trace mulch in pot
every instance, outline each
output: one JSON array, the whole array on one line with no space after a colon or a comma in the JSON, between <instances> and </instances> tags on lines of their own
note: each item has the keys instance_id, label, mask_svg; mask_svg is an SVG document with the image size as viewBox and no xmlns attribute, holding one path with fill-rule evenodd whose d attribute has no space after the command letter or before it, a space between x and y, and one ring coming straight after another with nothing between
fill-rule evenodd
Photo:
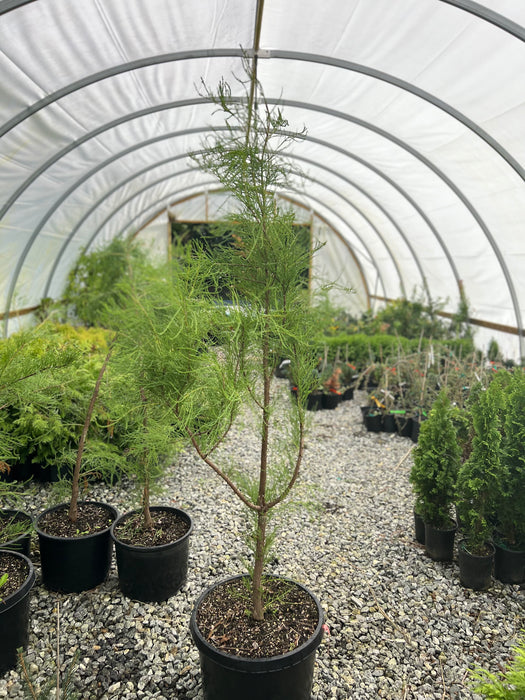
<instances>
[{"instance_id":1,"label":"mulch in pot","mask_svg":"<svg viewBox=\"0 0 525 700\"><path fill-rule=\"evenodd\" d=\"M186 520L169 510L165 511L156 509L151 511L151 515L153 522L153 529L147 529L144 525L142 513L135 513L123 518L119 524L115 527L114 534L123 543L135 546L154 547L175 542L185 535L190 526Z\"/></svg>"},{"instance_id":2,"label":"mulch in pot","mask_svg":"<svg viewBox=\"0 0 525 700\"><path fill-rule=\"evenodd\" d=\"M112 513L102 506L95 503L78 503L78 517L76 522L73 522L69 519L67 506L55 509L47 513L39 519L38 526L42 531L49 535L66 538L87 536L104 530L110 527L113 521Z\"/></svg>"},{"instance_id":3,"label":"mulch in pot","mask_svg":"<svg viewBox=\"0 0 525 700\"><path fill-rule=\"evenodd\" d=\"M28 572L28 568L27 563L14 555L10 554L6 551L0 553L0 577L7 573L8 577L7 581L0 589L0 601L19 589L27 578Z\"/></svg>"},{"instance_id":4,"label":"mulch in pot","mask_svg":"<svg viewBox=\"0 0 525 700\"><path fill-rule=\"evenodd\" d=\"M265 617L263 621L255 621L250 614L250 591L247 585L247 579L242 578L224 582L216 587L204 600L199 607L196 620L199 630L206 640L225 653L248 658L266 658L287 653L309 640L315 631L319 621L319 611L314 601L305 591L290 581L272 577L265 580Z\"/></svg>"}]
</instances>

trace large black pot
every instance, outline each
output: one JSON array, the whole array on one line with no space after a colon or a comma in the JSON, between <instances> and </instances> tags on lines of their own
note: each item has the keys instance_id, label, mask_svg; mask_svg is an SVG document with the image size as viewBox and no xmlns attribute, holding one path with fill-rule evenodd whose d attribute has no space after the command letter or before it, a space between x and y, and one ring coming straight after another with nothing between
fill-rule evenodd
<instances>
[{"instance_id":1,"label":"large black pot","mask_svg":"<svg viewBox=\"0 0 525 700\"><path fill-rule=\"evenodd\" d=\"M428 523L425 523L425 552L435 561L452 561L454 550L454 541L457 528L457 524L452 522L449 528L437 528Z\"/></svg>"},{"instance_id":2,"label":"large black pot","mask_svg":"<svg viewBox=\"0 0 525 700\"><path fill-rule=\"evenodd\" d=\"M494 564L495 549L491 543L486 543L487 548L490 550L490 554L482 555L472 554L468 549L468 544L466 539L459 541L458 548L458 561L459 565L460 581L463 586L475 590L485 590L490 587L492 580L492 575Z\"/></svg>"},{"instance_id":3,"label":"large black pot","mask_svg":"<svg viewBox=\"0 0 525 700\"><path fill-rule=\"evenodd\" d=\"M421 544L425 545L425 524L423 519L421 515L414 510L414 532L416 541Z\"/></svg>"},{"instance_id":4,"label":"large black pot","mask_svg":"<svg viewBox=\"0 0 525 700\"><path fill-rule=\"evenodd\" d=\"M131 599L146 602L161 602L165 601L177 593L186 581L189 552L189 540L193 527L192 519L185 511L167 506L156 506L149 509L153 512L158 511L171 511L188 523L188 531L180 538L174 542L158 546L145 547L128 544L118 539L115 529L122 520L138 512L127 513L120 517L111 527L111 536L114 541L118 571L119 582L122 593Z\"/></svg>"},{"instance_id":5,"label":"large black pot","mask_svg":"<svg viewBox=\"0 0 525 700\"><path fill-rule=\"evenodd\" d=\"M312 593L299 584L294 583L309 594L317 606L319 613L319 621L311 638L306 642L292 651L282 655L266 658L253 659L231 655L219 650L205 639L197 626L196 617L200 604L215 587L208 588L198 599L190 620L190 632L199 652L202 677L204 700L310 700L316 651L322 641L324 615L318 600Z\"/></svg>"},{"instance_id":6,"label":"large black pot","mask_svg":"<svg viewBox=\"0 0 525 700\"><path fill-rule=\"evenodd\" d=\"M40 529L39 523L47 513L64 507L67 504L60 504L41 513L36 520L36 530L39 539L43 584L50 590L66 593L79 592L94 588L103 582L107 577L111 563L112 545L109 526L103 530L86 536L70 537L58 537L47 533ZM112 506L102 503L95 503L110 512L113 522L118 516L118 511Z\"/></svg>"},{"instance_id":7,"label":"large black pot","mask_svg":"<svg viewBox=\"0 0 525 700\"><path fill-rule=\"evenodd\" d=\"M31 560L26 556L17 552L8 551L9 554L23 560L27 566L27 576L21 588L0 600L0 676L9 670L16 667L18 661L17 648L26 648L28 641L29 613L30 593L35 581L35 572Z\"/></svg>"},{"instance_id":8,"label":"large black pot","mask_svg":"<svg viewBox=\"0 0 525 700\"><path fill-rule=\"evenodd\" d=\"M33 518L27 513L18 510L2 509L0 512L0 516L4 521L12 518L16 518L18 522L23 522L24 524L25 532L7 541L0 543L0 548L19 552L26 556L30 556L31 542L31 535L33 528Z\"/></svg>"},{"instance_id":9,"label":"large black pot","mask_svg":"<svg viewBox=\"0 0 525 700\"><path fill-rule=\"evenodd\" d=\"M514 550L506 546L501 542L494 542L495 549L494 572L495 578L504 583L515 584L520 584L525 582L525 551L521 550Z\"/></svg>"}]
</instances>

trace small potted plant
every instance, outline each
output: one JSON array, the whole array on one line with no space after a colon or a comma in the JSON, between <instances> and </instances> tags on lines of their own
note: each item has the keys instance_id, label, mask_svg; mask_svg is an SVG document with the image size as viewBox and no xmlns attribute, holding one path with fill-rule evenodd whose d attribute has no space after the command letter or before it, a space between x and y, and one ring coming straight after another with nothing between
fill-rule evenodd
<instances>
[{"instance_id":1,"label":"small potted plant","mask_svg":"<svg viewBox=\"0 0 525 700\"><path fill-rule=\"evenodd\" d=\"M28 640L29 611L30 593L35 581L35 572L31 560L26 556L18 552L0 549L0 627L2 631L0 635L0 676L17 665L17 648L26 647Z\"/></svg>"},{"instance_id":2,"label":"small potted plant","mask_svg":"<svg viewBox=\"0 0 525 700\"><path fill-rule=\"evenodd\" d=\"M460 580L463 585L474 590L483 590L490 587L494 562L494 547L492 542L494 525L495 497L499 490L502 432L502 417L505 403L503 390L500 381L491 381L486 389L480 384L472 389L469 404L474 431L471 453L459 470L457 484L457 507L463 538L458 545L458 553Z\"/></svg>"},{"instance_id":3,"label":"small potted plant","mask_svg":"<svg viewBox=\"0 0 525 700\"><path fill-rule=\"evenodd\" d=\"M194 157L203 169L215 175L236 198L239 207L220 230L224 243L212 250L194 249L179 264L175 275L166 276L169 299L175 293L177 303L168 303L156 314L148 316L153 322L137 353L147 353L151 360L145 363L142 378L144 390L171 409L174 427L186 435L198 456L222 479L254 518L251 538L254 554L250 572L215 584L203 593L195 605L189 628L200 653L204 698L282 698L304 700L310 697L315 653L322 639L323 613L315 596L299 583L264 573L270 539L269 514L287 499L299 476L305 442L307 397L317 382L309 292L305 283L311 251L302 244L293 222L293 213L281 211L273 191L286 182L290 172L281 150L291 139L282 132L288 125L279 108L269 107L254 76L248 68L248 80L258 93L257 107L247 91L247 101L230 101L230 87L222 81L216 95L207 94L225 115L226 131ZM258 421L260 441L257 460L252 472L239 474L233 465L223 464L217 450L243 406L251 406ZM287 413L288 429L275 417L272 387L276 365L283 356L290 359L297 396ZM219 631L227 609L238 641L229 645ZM290 614L298 627L292 644L287 632ZM214 338L213 347L207 339L209 324ZM181 284L186 285L187 294L181 295Z\"/></svg>"},{"instance_id":4,"label":"small potted plant","mask_svg":"<svg viewBox=\"0 0 525 700\"><path fill-rule=\"evenodd\" d=\"M0 511L0 548L17 551L27 556L30 556L31 542L31 536L33 529L33 519L30 514L15 507L11 508L5 508L5 499L13 494L13 489L11 488L7 491L0 481L0 498L2 503L2 507ZM14 496L19 496L19 492L14 492Z\"/></svg>"},{"instance_id":5,"label":"small potted plant","mask_svg":"<svg viewBox=\"0 0 525 700\"><path fill-rule=\"evenodd\" d=\"M155 341L156 334L150 328L157 325L160 308L167 309L167 300L171 300L168 287L154 283L159 271L154 271L151 285L145 283L141 288L133 277L122 284L121 297L125 302L111 308L112 322L119 329L116 344L116 361L120 371L122 395L126 397L126 419L135 414L130 424L135 428L126 432L125 448L127 467L140 489L140 507L122 514L111 526L111 535L115 548L120 589L128 598L145 602L162 602L176 594L185 582L188 568L189 541L193 526L191 516L181 509L165 505L151 506L151 494L164 473L167 460L172 459L183 443L180 433L175 430L170 402L173 398L173 387L163 374L158 377L163 386L162 397L155 399L155 392L150 382L141 382L148 371L148 365L157 352L156 345L152 349L143 335L149 332L149 339ZM162 361L167 366L170 361L169 352ZM159 297L153 291L160 291Z\"/></svg>"},{"instance_id":6,"label":"small potted plant","mask_svg":"<svg viewBox=\"0 0 525 700\"><path fill-rule=\"evenodd\" d=\"M434 403L426 421L422 424L418 443L413 452L413 464L410 475L410 479L416 499L415 506L415 514L424 520L425 528L425 550L431 558L438 561L452 561L455 532L458 527L451 514L454 501L456 480L460 464L460 452L452 417L452 407L445 391L441 391Z\"/></svg>"},{"instance_id":7,"label":"small potted plant","mask_svg":"<svg viewBox=\"0 0 525 700\"><path fill-rule=\"evenodd\" d=\"M20 510L19 503L22 489L14 482L19 480L20 473L16 468L19 460L22 438L13 425L13 406L29 405L36 400L43 404L56 384L57 378L62 371L68 369L77 356L76 349L55 342L49 332L49 324L43 323L36 327L16 333L0 342L0 548L18 551L28 557L30 553L31 534L33 530L33 519L30 514Z\"/></svg>"},{"instance_id":8,"label":"small potted plant","mask_svg":"<svg viewBox=\"0 0 525 700\"><path fill-rule=\"evenodd\" d=\"M118 515L117 510L110 504L79 500L83 458L89 428L95 405L112 350L110 347L99 371L87 410L78 445L72 476L68 487L70 494L69 502L46 509L37 516L35 526L39 541L43 583L48 589L64 592L78 592L96 587L106 579L111 562L111 553L110 527ZM118 464L119 454L109 446L96 444L94 452L90 456L98 466L101 461L110 461ZM102 447L102 454L98 453L97 447Z\"/></svg>"},{"instance_id":9,"label":"small potted plant","mask_svg":"<svg viewBox=\"0 0 525 700\"><path fill-rule=\"evenodd\" d=\"M341 380L342 368L336 364L329 370L329 374L323 382L323 387L324 389L322 401L322 407L325 409L334 409L338 406L342 399L341 384Z\"/></svg>"},{"instance_id":10,"label":"small potted plant","mask_svg":"<svg viewBox=\"0 0 525 700\"><path fill-rule=\"evenodd\" d=\"M247 99L232 102L230 86L222 80L216 94L206 93L224 115L226 132L216 132L211 142L195 158L203 170L214 175L237 200L239 209L227 220L226 229L234 232L232 238L212 257L239 312L222 360L214 366L222 378L240 366L238 396L249 402L258 418L260 441L253 477L233 474L202 449L198 435L190 435L193 446L208 465L223 479L255 518L252 540L254 554L250 575L219 582L201 595L191 616L190 630L200 653L204 698L282 698L304 700L310 697L315 651L322 638L323 615L316 597L303 586L290 580L265 575L265 563L270 541L269 518L272 511L286 500L299 476L304 448L307 397L317 382L311 343L314 336L310 297L305 282L311 251L303 246L293 224L293 213L281 210L274 193L293 177L283 151L296 135L287 135L288 124L279 107L270 107L252 69L247 66ZM274 415L272 389L275 357L290 357L298 396L287 415L290 425L288 431ZM237 640L225 642L219 630L226 609L232 611ZM291 612L299 629L292 644L284 631L288 628L288 616Z\"/></svg>"},{"instance_id":11,"label":"small potted plant","mask_svg":"<svg viewBox=\"0 0 525 700\"><path fill-rule=\"evenodd\" d=\"M504 434L500 457L500 476L498 480L498 491L495 498L496 529L494 535L495 557L495 577L505 583L519 584L525 582L525 379L522 371L516 370L510 376L510 381L505 389L506 406L503 430Z\"/></svg>"}]
</instances>

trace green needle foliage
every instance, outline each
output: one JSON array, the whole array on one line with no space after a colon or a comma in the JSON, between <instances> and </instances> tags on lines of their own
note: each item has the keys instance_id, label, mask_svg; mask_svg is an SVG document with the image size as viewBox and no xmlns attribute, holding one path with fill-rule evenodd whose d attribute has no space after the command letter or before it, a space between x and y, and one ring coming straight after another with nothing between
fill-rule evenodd
<instances>
[{"instance_id":1,"label":"green needle foliage","mask_svg":"<svg viewBox=\"0 0 525 700\"><path fill-rule=\"evenodd\" d=\"M97 326L104 317L104 311L106 307L112 300L119 281L126 277L131 267L143 265L145 257L141 249L130 241L118 238L113 240L105 248L88 253L83 251L68 277L68 283L63 296L63 302L72 308L77 318L87 325Z\"/></svg>"},{"instance_id":2,"label":"green needle foliage","mask_svg":"<svg viewBox=\"0 0 525 700\"><path fill-rule=\"evenodd\" d=\"M500 469L499 488L496 502L497 528L506 545L512 548L525 549L525 376L522 371L516 370L512 375L509 383L506 388L506 406L504 426L504 435L500 459Z\"/></svg>"},{"instance_id":3,"label":"green needle foliage","mask_svg":"<svg viewBox=\"0 0 525 700\"><path fill-rule=\"evenodd\" d=\"M438 528L445 528L451 525L451 507L454 501L456 481L460 465L461 451L457 438L454 422L454 409L449 400L446 391L442 390L435 401L427 419L421 425L418 444L414 451L414 460L410 478L416 498L415 509L424 521Z\"/></svg>"},{"instance_id":4,"label":"green needle foliage","mask_svg":"<svg viewBox=\"0 0 525 700\"><path fill-rule=\"evenodd\" d=\"M482 554L486 543L491 540L493 527L491 520L494 514L495 497L499 490L501 475L502 418L505 405L505 400L501 382L494 380L488 386L486 390L478 389L473 391L469 401L474 430L471 454L461 467L458 475L457 490L457 505L463 529L465 532L467 549L474 554Z\"/></svg>"},{"instance_id":5,"label":"green needle foliage","mask_svg":"<svg viewBox=\"0 0 525 700\"><path fill-rule=\"evenodd\" d=\"M216 95L206 93L225 117L226 131L219 131L195 159L203 169L215 175L237 200L239 210L218 228L223 243L211 249L196 244L178 252L169 268L134 275L120 287L119 310L112 314L114 327L118 329L116 356L124 359L146 404L166 409L167 428L190 443L200 457L230 488L254 516L252 582L252 614L255 619L263 619L263 571L272 535L268 528L269 513L286 499L298 478L303 453L306 424L305 401L316 380L313 369L317 359L310 343L315 334L308 293L304 283L311 256L293 222L293 214L279 208L274 189L285 185L291 176L283 151L298 134L286 132L287 124L279 108L269 108L260 89L257 106L251 98L248 80L246 100L233 100L229 86L221 81ZM259 425L258 458L251 469L238 473L216 452L243 406L252 408ZM299 399L290 409L287 426L275 416L275 400L271 388L275 367L283 356L292 360Z\"/></svg>"},{"instance_id":6,"label":"green needle foliage","mask_svg":"<svg viewBox=\"0 0 525 700\"><path fill-rule=\"evenodd\" d=\"M206 93L225 118L226 131L216 132L200 154L193 157L203 170L214 175L239 203L238 211L227 219L225 229L231 231L231 240L217 250L215 260L221 272L222 284L237 308L241 306L238 331L243 344L237 349L238 361L247 391L247 397L258 414L260 423L260 441L259 460L250 492L242 492L233 484L232 489L255 515L254 556L252 575L252 616L258 620L263 619L263 571L268 549L268 522L270 511L287 498L297 479L302 459L306 424L304 400L315 384L314 357L310 343L313 331L309 297L304 287L304 270L308 269L311 253L302 246L293 223L293 213L280 209L274 190L288 185L294 174L285 155L286 148L295 140L303 136L305 132L290 132L288 123L279 107L272 108L265 99L260 85L246 62L245 100L232 100L230 85L221 80L215 94L206 88ZM289 430L285 433L289 449L272 451L272 435L283 438L283 432L275 422L271 386L276 363L282 357L289 358L294 368L294 377L300 399L290 413ZM227 480L227 475L217 465L207 460L219 475Z\"/></svg>"},{"instance_id":7,"label":"green needle foliage","mask_svg":"<svg viewBox=\"0 0 525 700\"><path fill-rule=\"evenodd\" d=\"M509 663L504 671L496 674L492 673L485 669L478 668L471 672L471 683L473 692L480 694L488 700L523 700L525 697L525 635L522 631L521 637L515 649L514 657Z\"/></svg>"}]
</instances>

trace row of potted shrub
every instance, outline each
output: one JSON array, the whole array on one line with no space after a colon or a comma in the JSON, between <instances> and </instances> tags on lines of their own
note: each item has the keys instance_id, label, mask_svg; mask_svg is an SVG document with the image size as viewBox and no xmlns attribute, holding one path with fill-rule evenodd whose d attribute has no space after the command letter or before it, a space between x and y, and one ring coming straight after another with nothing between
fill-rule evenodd
<instances>
[{"instance_id":1,"label":"row of potted shrub","mask_svg":"<svg viewBox=\"0 0 525 700\"><path fill-rule=\"evenodd\" d=\"M461 408L452 404L444 390L440 393L421 428L410 477L415 497L416 538L425 544L426 552L435 560L452 560L455 535L458 530L462 537L458 544L458 557L461 583L476 590L490 587L492 572L502 582L519 584L525 582L525 375L521 369L512 372L501 370L487 383L477 383L471 390L465 406Z\"/></svg>"},{"instance_id":2,"label":"row of potted shrub","mask_svg":"<svg viewBox=\"0 0 525 700\"><path fill-rule=\"evenodd\" d=\"M215 95L206 89L208 98L224 113L225 129L217 131L215 140L194 156L199 166L229 188L239 203L239 210L226 221L221 232L223 243L210 251L203 245L175 251L169 265L152 269L142 264L114 286L111 309L107 309L108 325L114 331L88 405L72 467L72 499L64 510L66 522L79 530L72 539L86 544L91 537L81 520L86 514L78 490L82 465L95 466L100 455L90 449L90 428L102 387L115 383L120 407L115 425L123 425L121 449L142 487L141 526L131 522L129 531L146 530L155 533L156 507L149 507L150 488L165 454L172 456L181 445L190 445L251 513L255 524L250 536L254 552L250 573L214 585L235 609L239 625L250 615L250 633L260 635L255 644L247 642L233 650L224 647L224 640L214 632L225 613L212 590L205 591L196 603L189 627L201 657L204 698L232 700L307 700L311 692L315 655L323 635L323 612L314 594L297 582L264 574L271 537L267 526L271 511L287 499L297 481L302 462L306 425L306 400L315 383L311 343L315 330L310 297L303 285L312 252L293 223L293 212L281 211L274 195L291 173L282 151L295 137L292 131L283 136L285 122L280 107L267 104L258 85L258 110L249 109L250 98L230 103L230 87L221 81ZM222 464L218 450L243 406L249 402L259 418L257 461L251 474L235 474L227 460ZM274 396L271 386L277 356L294 358L297 397L286 417L290 424L284 431L282 417L273 415ZM122 541L115 512L110 508L109 537ZM298 632L292 649L288 635L279 633L292 625ZM248 79L240 81L240 89L247 90L253 76L247 64ZM148 546L140 542L135 557L145 556ZM46 371L30 375L46 384ZM177 542L189 536L191 520ZM271 635L264 629L264 621L273 623ZM13 443L0 446L5 453L17 445ZM44 583L50 582L42 559ZM221 294L227 294L230 304L223 304ZM35 524L40 538L42 519ZM139 577L135 572L130 579L135 585ZM21 372L20 381L24 384L28 377ZM119 578L122 572L117 548ZM203 615L203 601L210 616ZM107 536L108 522L102 529Z\"/></svg>"}]
</instances>

